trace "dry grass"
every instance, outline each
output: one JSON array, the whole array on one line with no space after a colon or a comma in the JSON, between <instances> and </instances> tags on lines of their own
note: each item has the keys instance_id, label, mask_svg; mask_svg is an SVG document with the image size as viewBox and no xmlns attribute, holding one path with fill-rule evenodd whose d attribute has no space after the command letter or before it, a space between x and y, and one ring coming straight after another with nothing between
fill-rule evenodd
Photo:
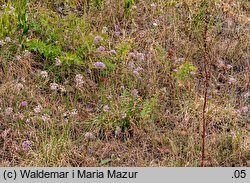
<instances>
[{"instance_id":1,"label":"dry grass","mask_svg":"<svg viewBox=\"0 0 250 183\"><path fill-rule=\"evenodd\" d=\"M83 1L73 1L68 4L63 0L51 1L46 0L38 2L30 1L28 5L28 20L29 30L21 40L22 30L18 30L9 36L13 42L0 45L0 166L200 166L202 146L202 116L204 80L202 37L203 25L201 1L182 0L178 1L148 0L138 0L134 5L130 15L124 15L124 5L122 1L114 0L107 0L99 10L91 3L89 11ZM250 131L250 84L249 29L250 5L247 0L227 1L214 1L209 4L210 23L208 32L209 64L211 73L206 116L207 124L205 166L249 166ZM66 90L51 91L51 83L57 83ZM98 69L92 65L100 61L106 64L106 69ZM93 41L96 35L101 35L103 39L99 44ZM55 66L55 56L63 62L60 66ZM132 58L131 51L144 58L145 59ZM106 50L102 53L96 49L100 46L105 46ZM80 85L75 79L78 74L82 76ZM49 77L42 77L41 71L46 71ZM116 50L116 55L108 52L112 49ZM24 141L32 144L24 148ZM23 101L27 102L27 106L20 106ZM33 40L38 40L45 45L39 44ZM1 36L0 40L4 41L6 36ZM0 0L0 6L5 3Z\"/></svg>"}]
</instances>

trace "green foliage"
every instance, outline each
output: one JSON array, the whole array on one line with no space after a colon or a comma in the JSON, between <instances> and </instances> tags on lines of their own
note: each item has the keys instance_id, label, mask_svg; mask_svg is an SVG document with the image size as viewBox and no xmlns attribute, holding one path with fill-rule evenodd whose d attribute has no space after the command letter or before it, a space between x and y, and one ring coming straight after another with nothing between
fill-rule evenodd
<instances>
[{"instance_id":1,"label":"green foliage","mask_svg":"<svg viewBox=\"0 0 250 183\"><path fill-rule=\"evenodd\" d=\"M60 15L56 14L52 11L47 12L43 9L41 9L42 14L37 14L37 12L34 12L33 15L34 18L31 20L32 28L36 34L39 38L40 39L44 41L52 44L56 43L58 44L63 48L74 51L80 46L84 43L83 36L84 34L85 36L85 31L87 31L88 27L83 17L79 17L75 14L72 13L66 16L62 19Z\"/></svg>"},{"instance_id":2,"label":"green foliage","mask_svg":"<svg viewBox=\"0 0 250 183\"><path fill-rule=\"evenodd\" d=\"M193 72L197 71L197 67L195 67L192 63L187 62L183 63L182 65L180 65L178 70L176 74L177 78L181 80L188 80L186 79L190 78L190 73Z\"/></svg>"},{"instance_id":3,"label":"green foliage","mask_svg":"<svg viewBox=\"0 0 250 183\"><path fill-rule=\"evenodd\" d=\"M80 57L76 54L71 52L67 52L63 54L64 55L60 57L60 60L65 64L69 66L72 65L80 65L84 64L84 63L81 58L78 58Z\"/></svg>"},{"instance_id":4,"label":"green foliage","mask_svg":"<svg viewBox=\"0 0 250 183\"><path fill-rule=\"evenodd\" d=\"M106 75L106 76L112 73L116 68L116 64L111 62L113 61L108 58L103 58L102 61L106 66L106 69L102 71L100 71L104 74L102 75Z\"/></svg>"},{"instance_id":5,"label":"green foliage","mask_svg":"<svg viewBox=\"0 0 250 183\"><path fill-rule=\"evenodd\" d=\"M124 41L118 44L120 45L117 45L117 57L121 60L125 59L127 55L128 54L130 49L131 49L131 40L127 41Z\"/></svg>"},{"instance_id":6,"label":"green foliage","mask_svg":"<svg viewBox=\"0 0 250 183\"><path fill-rule=\"evenodd\" d=\"M132 11L132 7L134 4L134 0L124 0L124 10L126 15L130 15L131 11Z\"/></svg>"},{"instance_id":7,"label":"green foliage","mask_svg":"<svg viewBox=\"0 0 250 183\"><path fill-rule=\"evenodd\" d=\"M23 35L27 35L28 33L29 28L28 19L28 9L27 11L28 0L19 0L21 1L17 1L16 5L16 9L18 16L18 27L23 30Z\"/></svg>"},{"instance_id":8,"label":"green foliage","mask_svg":"<svg viewBox=\"0 0 250 183\"><path fill-rule=\"evenodd\" d=\"M151 115L153 111L157 104L157 98L158 94L153 97L144 101L143 108L141 112L140 113L141 117L144 119L149 118Z\"/></svg>"},{"instance_id":9,"label":"green foliage","mask_svg":"<svg viewBox=\"0 0 250 183\"><path fill-rule=\"evenodd\" d=\"M94 3L95 7L99 8L98 9L102 7L104 2L102 1L104 0L94 0Z\"/></svg>"},{"instance_id":10,"label":"green foliage","mask_svg":"<svg viewBox=\"0 0 250 183\"><path fill-rule=\"evenodd\" d=\"M11 2L9 1L6 7L4 7L3 12L0 17L0 39L4 38L8 36L11 36L16 32L18 23L18 16L16 12L14 7L13 7Z\"/></svg>"},{"instance_id":11,"label":"green foliage","mask_svg":"<svg viewBox=\"0 0 250 183\"><path fill-rule=\"evenodd\" d=\"M55 45L47 44L40 40L34 39L36 40L32 40L29 42L27 42L27 46L30 51L33 51L39 53L39 54L47 59L53 60L61 55L62 55L62 51L60 47Z\"/></svg>"}]
</instances>

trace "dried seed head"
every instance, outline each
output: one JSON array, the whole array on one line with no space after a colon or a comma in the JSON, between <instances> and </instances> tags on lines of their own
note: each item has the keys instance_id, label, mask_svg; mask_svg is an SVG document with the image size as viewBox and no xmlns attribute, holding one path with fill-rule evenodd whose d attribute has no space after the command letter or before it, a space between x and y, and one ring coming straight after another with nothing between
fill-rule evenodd
<instances>
[{"instance_id":1,"label":"dried seed head","mask_svg":"<svg viewBox=\"0 0 250 183\"><path fill-rule=\"evenodd\" d=\"M96 139L94 138L96 137L92 134L94 133L88 132L85 134L85 139L89 141Z\"/></svg>"}]
</instances>

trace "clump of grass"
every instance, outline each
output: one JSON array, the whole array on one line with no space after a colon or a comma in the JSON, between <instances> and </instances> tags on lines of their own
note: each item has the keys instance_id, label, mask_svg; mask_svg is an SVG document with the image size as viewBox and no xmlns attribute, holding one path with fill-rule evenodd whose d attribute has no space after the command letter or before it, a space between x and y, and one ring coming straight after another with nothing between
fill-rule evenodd
<instances>
[{"instance_id":1,"label":"clump of grass","mask_svg":"<svg viewBox=\"0 0 250 183\"><path fill-rule=\"evenodd\" d=\"M2 166L247 166L249 154L249 79L247 19L246 2L194 1L185 0L177 1L150 0L140 1L127 0L123 1L112 0L108 1L61 1L30 1L15 1L1 2L0 15L0 129L0 160Z\"/></svg>"}]
</instances>

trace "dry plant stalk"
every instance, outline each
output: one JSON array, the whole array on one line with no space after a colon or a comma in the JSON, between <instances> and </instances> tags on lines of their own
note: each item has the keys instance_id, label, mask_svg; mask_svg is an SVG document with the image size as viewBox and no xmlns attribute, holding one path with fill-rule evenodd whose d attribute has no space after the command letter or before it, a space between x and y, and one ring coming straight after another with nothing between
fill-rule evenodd
<instances>
[{"instance_id":1,"label":"dry plant stalk","mask_svg":"<svg viewBox=\"0 0 250 183\"><path fill-rule=\"evenodd\" d=\"M202 156L201 167L205 166L204 165L205 155L205 148L206 126L206 115L207 101L207 97L209 85L210 71L209 67L208 50L207 38L208 36L208 26L209 22L208 18L209 18L208 12L208 8L207 6L205 13L205 15L204 19L205 25L203 35L203 42L204 56L203 54L204 64L205 79L204 82L204 99L202 115L203 124L202 137Z\"/></svg>"}]
</instances>

